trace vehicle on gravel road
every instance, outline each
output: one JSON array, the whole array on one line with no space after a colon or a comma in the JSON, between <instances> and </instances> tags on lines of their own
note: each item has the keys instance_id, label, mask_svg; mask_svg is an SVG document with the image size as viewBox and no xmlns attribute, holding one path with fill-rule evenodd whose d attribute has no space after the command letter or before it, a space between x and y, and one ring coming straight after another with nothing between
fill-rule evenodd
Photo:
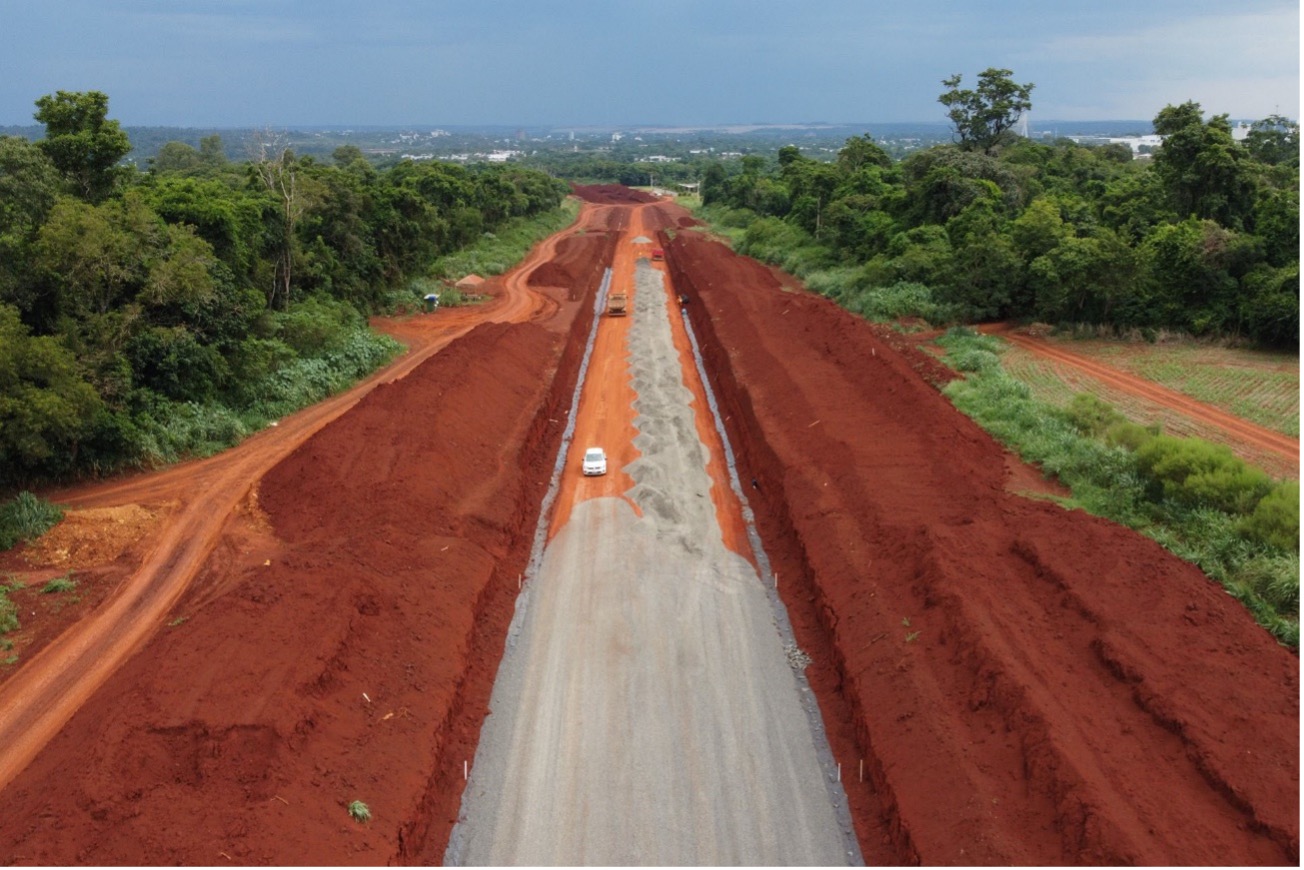
<instances>
[{"instance_id":1,"label":"vehicle on gravel road","mask_svg":"<svg viewBox=\"0 0 1304 870\"><path fill-rule=\"evenodd\" d=\"M601 447L591 447L586 450L583 458L582 467L583 474L586 476L593 476L604 475L607 470L607 461L605 453Z\"/></svg>"},{"instance_id":2,"label":"vehicle on gravel road","mask_svg":"<svg viewBox=\"0 0 1304 870\"><path fill-rule=\"evenodd\" d=\"M627 313L627 294L620 292L610 294L607 312L609 316L625 316Z\"/></svg>"}]
</instances>

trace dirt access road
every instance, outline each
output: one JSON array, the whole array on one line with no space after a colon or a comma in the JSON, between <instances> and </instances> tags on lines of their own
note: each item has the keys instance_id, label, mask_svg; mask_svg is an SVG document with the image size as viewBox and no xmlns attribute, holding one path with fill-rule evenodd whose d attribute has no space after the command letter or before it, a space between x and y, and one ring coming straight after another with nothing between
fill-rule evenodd
<instances>
[{"instance_id":1,"label":"dirt access road","mask_svg":"<svg viewBox=\"0 0 1304 870\"><path fill-rule=\"evenodd\" d=\"M690 295L688 311L743 479L774 569L838 763L864 860L890 864L1299 864L1299 659L1275 644L1223 590L1146 539L1106 522L1009 493L1005 452L936 392L946 374L933 359L689 229L688 215L655 202L643 208L647 229L657 228L675 290ZM618 257L616 239L644 197L622 190L590 189L580 224L512 278L534 320L478 325L398 379L376 386L345 412L211 506L219 531L185 591L5 789L0 840L19 864L433 864L442 861L479 736L568 411L602 269ZM112 591L88 619L108 611L188 508L223 480L224 457L123 483L117 495L71 494L77 505L139 504L159 513L154 530L115 556L102 577ZM356 798L370 805L373 821L357 825L345 809ZM629 502L604 495L579 503L580 512ZM3 693L45 653L12 672ZM731 525L716 514L727 553Z\"/></svg>"},{"instance_id":2,"label":"dirt access road","mask_svg":"<svg viewBox=\"0 0 1304 870\"><path fill-rule=\"evenodd\" d=\"M530 578L499 674L463 806L445 863L501 865L827 865L858 861L858 846L833 803L846 804L816 748L823 734L813 729L785 650L752 555L729 550L717 514L734 528L744 525L736 493L714 484L707 466L724 467L722 453L709 457L699 431L714 432L693 360L686 354L682 319L663 270L650 263L643 207L637 207L617 249L612 286L632 299L629 318L601 317L576 419L576 438L562 472L562 499L537 575ZM577 475L582 451L594 443L611 452L609 474L591 479Z\"/></svg>"},{"instance_id":3,"label":"dirt access road","mask_svg":"<svg viewBox=\"0 0 1304 870\"><path fill-rule=\"evenodd\" d=\"M1124 372L1061 347L1020 332L1005 324L990 328L983 328L983 332L996 335L1034 354L1075 368L1104 383L1222 431L1234 442L1271 454L1294 467L1297 477L1300 457L1300 440L1269 429L1233 415L1158 384Z\"/></svg>"}]
</instances>

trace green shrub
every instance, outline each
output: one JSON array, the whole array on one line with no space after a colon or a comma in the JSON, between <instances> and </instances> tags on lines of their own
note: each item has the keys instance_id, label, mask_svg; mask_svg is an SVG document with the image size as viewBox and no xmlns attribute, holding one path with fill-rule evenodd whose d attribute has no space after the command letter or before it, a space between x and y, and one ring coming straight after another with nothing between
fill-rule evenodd
<instances>
[{"instance_id":1,"label":"green shrub","mask_svg":"<svg viewBox=\"0 0 1304 870\"><path fill-rule=\"evenodd\" d=\"M1300 576L1299 555L1297 551L1277 554L1263 554L1249 559L1235 572L1234 581L1252 591L1278 611L1284 613L1299 613L1299 584Z\"/></svg>"},{"instance_id":2,"label":"green shrub","mask_svg":"<svg viewBox=\"0 0 1304 870\"><path fill-rule=\"evenodd\" d=\"M1148 427L1129 421L1123 421L1109 426L1103 434L1105 442L1110 445L1120 447L1133 453L1159 433L1157 427Z\"/></svg>"},{"instance_id":3,"label":"green shrub","mask_svg":"<svg viewBox=\"0 0 1304 870\"><path fill-rule=\"evenodd\" d=\"M999 355L1003 350L1003 345L999 339L978 334L965 327L958 327L950 330L936 342L947 350L946 362L960 372L987 372L994 373L1000 371ZM1001 372L1005 380L1013 384L1023 385ZM1020 392L1030 395L1026 388Z\"/></svg>"},{"instance_id":4,"label":"green shrub","mask_svg":"<svg viewBox=\"0 0 1304 870\"><path fill-rule=\"evenodd\" d=\"M804 283L808 289L841 303L846 307L851 308L846 302L857 294L856 280L859 270L851 267L836 267L813 272L804 279Z\"/></svg>"},{"instance_id":5,"label":"green shrub","mask_svg":"<svg viewBox=\"0 0 1304 870\"><path fill-rule=\"evenodd\" d=\"M1165 496L1192 505L1206 504L1235 514L1249 514L1271 488L1271 480L1264 472L1250 467L1233 455L1229 448L1197 439L1159 435L1148 440L1138 448L1135 454L1141 470Z\"/></svg>"},{"instance_id":6,"label":"green shrub","mask_svg":"<svg viewBox=\"0 0 1304 870\"><path fill-rule=\"evenodd\" d=\"M54 578L47 582L40 590L42 594L55 594L74 590L77 586L76 581L71 578L71 574L60 577Z\"/></svg>"},{"instance_id":7,"label":"green shrub","mask_svg":"<svg viewBox=\"0 0 1304 870\"><path fill-rule=\"evenodd\" d=\"M353 819L361 823L369 822L372 816L369 807L363 802L359 800L354 800L348 804L348 812Z\"/></svg>"},{"instance_id":8,"label":"green shrub","mask_svg":"<svg viewBox=\"0 0 1304 870\"><path fill-rule=\"evenodd\" d=\"M287 311L273 313L278 338L302 357L312 357L319 356L343 344L364 325L364 318L351 304L324 296L311 296L298 302Z\"/></svg>"},{"instance_id":9,"label":"green shrub","mask_svg":"<svg viewBox=\"0 0 1304 870\"><path fill-rule=\"evenodd\" d=\"M845 307L867 319L880 322L893 321L908 318L920 318L931 324L939 325L953 322L958 319L958 312L955 306L944 304L938 301L932 289L920 282L898 281L889 285L871 285L862 289L852 289L840 300ZM860 281L867 280L866 270L859 270Z\"/></svg>"},{"instance_id":10,"label":"green shrub","mask_svg":"<svg viewBox=\"0 0 1304 870\"><path fill-rule=\"evenodd\" d=\"M1127 422L1126 418L1107 403L1090 393L1080 393L1074 396L1065 410L1066 418L1081 433L1095 437L1103 435L1110 427Z\"/></svg>"},{"instance_id":11,"label":"green shrub","mask_svg":"<svg viewBox=\"0 0 1304 870\"><path fill-rule=\"evenodd\" d=\"M18 608L9 596L10 589L0 584L0 636L19 629Z\"/></svg>"},{"instance_id":12,"label":"green shrub","mask_svg":"<svg viewBox=\"0 0 1304 870\"><path fill-rule=\"evenodd\" d=\"M1258 503L1248 517L1243 520L1239 527L1242 534L1249 538L1286 551L1297 552L1299 548L1299 530L1300 514L1299 481L1284 481L1273 487Z\"/></svg>"},{"instance_id":13,"label":"green shrub","mask_svg":"<svg viewBox=\"0 0 1304 870\"><path fill-rule=\"evenodd\" d=\"M22 491L14 498L0 506L0 550L8 550L21 541L38 537L62 519L63 514L61 509L27 491Z\"/></svg>"}]
</instances>

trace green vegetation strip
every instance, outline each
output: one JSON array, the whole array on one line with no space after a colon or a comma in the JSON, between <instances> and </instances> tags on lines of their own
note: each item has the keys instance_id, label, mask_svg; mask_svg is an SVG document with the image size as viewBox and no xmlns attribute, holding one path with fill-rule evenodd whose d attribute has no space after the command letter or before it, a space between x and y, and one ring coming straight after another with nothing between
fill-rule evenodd
<instances>
[{"instance_id":1,"label":"green vegetation strip","mask_svg":"<svg viewBox=\"0 0 1304 870\"><path fill-rule=\"evenodd\" d=\"M1299 482L1275 481L1236 458L1226 448L1196 439L1171 437L1127 421L1111 407L1085 394L1062 410L1034 399L1030 387L1009 375L1001 366L1002 341L958 328L939 339L952 366L967 375L944 390L951 401L997 439L1068 486L1073 495L1062 503L1067 507L1079 507L1137 530L1194 564L1234 595L1282 644L1299 649Z\"/></svg>"},{"instance_id":2,"label":"green vegetation strip","mask_svg":"<svg viewBox=\"0 0 1304 870\"><path fill-rule=\"evenodd\" d=\"M483 277L498 275L518 264L536 243L570 225L578 214L579 204L577 200L567 198L559 208L535 216L511 220L494 232L486 233L475 244L437 259L429 271L431 276L455 281L469 274L477 274ZM441 295L441 305L446 303Z\"/></svg>"},{"instance_id":3,"label":"green vegetation strip","mask_svg":"<svg viewBox=\"0 0 1304 870\"><path fill-rule=\"evenodd\" d=\"M22 491L14 498L0 505L0 550L8 550L21 541L38 537L62 519L63 513L61 509L27 491Z\"/></svg>"}]
</instances>

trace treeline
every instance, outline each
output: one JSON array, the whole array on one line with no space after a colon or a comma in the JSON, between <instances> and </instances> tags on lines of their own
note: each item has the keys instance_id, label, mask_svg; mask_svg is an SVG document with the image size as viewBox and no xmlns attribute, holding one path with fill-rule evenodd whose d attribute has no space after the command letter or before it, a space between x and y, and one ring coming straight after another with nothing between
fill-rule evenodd
<instances>
[{"instance_id":1,"label":"treeline","mask_svg":"<svg viewBox=\"0 0 1304 870\"><path fill-rule=\"evenodd\" d=\"M1164 108L1153 121L1164 142L1149 160L1135 160L1126 145L1087 147L1066 140L1041 144L998 130L988 143L966 137L963 125L959 143L937 146L895 161L868 136L849 138L833 163L809 159L792 146L779 149L777 164L755 156L742 158L741 171L730 173L722 163L708 167L701 185L704 203L717 222L740 229L739 249L806 277L808 284L865 315L888 317L915 315L936 323L1028 318L1055 324L1102 324L1124 330L1173 329L1197 335L1239 336L1279 348L1299 346L1299 125L1277 115L1256 123L1243 143L1234 140L1226 115L1205 120L1197 102Z\"/></svg>"},{"instance_id":2,"label":"treeline","mask_svg":"<svg viewBox=\"0 0 1304 870\"><path fill-rule=\"evenodd\" d=\"M268 135L248 160L230 160L218 134L203 139L199 148L169 142L143 172L119 162L131 147L100 92L61 93L38 100L36 117L47 129L42 141L0 136L0 489L211 451L351 382L393 355L396 345L366 329L365 315L407 298L437 258L475 242L513 219L554 211L569 189L543 173L518 167L402 163L379 172L353 147L338 148L329 163L298 156Z\"/></svg>"}]
</instances>

